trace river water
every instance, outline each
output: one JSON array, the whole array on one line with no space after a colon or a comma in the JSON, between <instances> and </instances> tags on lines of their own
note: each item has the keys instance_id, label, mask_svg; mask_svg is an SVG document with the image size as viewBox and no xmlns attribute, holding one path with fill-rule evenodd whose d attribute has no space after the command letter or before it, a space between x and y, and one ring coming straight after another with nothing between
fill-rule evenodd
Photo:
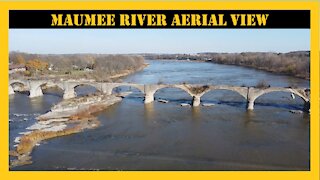
<instances>
[{"instance_id":1,"label":"river water","mask_svg":"<svg viewBox=\"0 0 320 180\"><path fill-rule=\"evenodd\" d=\"M246 100L234 92L221 90L208 92L202 98L202 103L213 103L215 106L208 107L202 106L193 108L180 106L181 103L191 103L191 97L181 90L169 88L160 90L155 94L155 98L168 100L168 103L155 102L147 105L143 104L143 95L136 88L121 87L114 91L131 91L132 93L121 102L112 106L97 115L102 125L95 129L76 134L45 141L32 152L33 164L13 168L12 170L309 170L310 154L310 126L308 113L292 114L289 110L303 110L303 101L298 97L292 99L289 93L272 93L261 96L255 101L255 110L249 113L246 109ZM309 87L309 81L241 67L200 62L178 61L169 61L147 61L150 65L143 70L123 79L124 82L151 84L162 83L174 84L183 82L196 84L237 85L255 86L261 79L273 86L285 87L290 86ZM10 149L13 149L14 139L28 126L33 124L37 115L47 112L53 104L58 103L62 98L62 93L55 90L47 90L43 97L29 99L27 94L17 93L10 97ZM96 90L94 88L85 86L76 89L79 96Z\"/></svg>"}]
</instances>

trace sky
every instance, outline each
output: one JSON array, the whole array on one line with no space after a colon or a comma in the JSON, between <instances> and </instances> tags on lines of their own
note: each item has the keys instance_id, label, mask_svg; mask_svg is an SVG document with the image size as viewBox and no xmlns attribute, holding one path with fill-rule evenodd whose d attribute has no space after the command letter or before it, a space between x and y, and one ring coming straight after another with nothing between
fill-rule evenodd
<instances>
[{"instance_id":1,"label":"sky","mask_svg":"<svg viewBox=\"0 0 320 180\"><path fill-rule=\"evenodd\" d=\"M287 52L301 50L310 50L310 29L68 29L9 29L9 50L29 53L50 54L94 53L107 54L153 53L185 53L190 54L202 52Z\"/></svg>"}]
</instances>

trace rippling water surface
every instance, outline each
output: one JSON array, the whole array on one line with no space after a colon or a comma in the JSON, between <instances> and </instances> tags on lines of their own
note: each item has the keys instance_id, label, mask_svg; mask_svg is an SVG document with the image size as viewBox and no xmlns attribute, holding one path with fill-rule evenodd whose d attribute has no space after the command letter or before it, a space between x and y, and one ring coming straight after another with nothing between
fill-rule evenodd
<instances>
[{"instance_id":1,"label":"rippling water surface","mask_svg":"<svg viewBox=\"0 0 320 180\"><path fill-rule=\"evenodd\" d=\"M34 164L17 167L12 170L309 170L309 113L295 114L288 112L292 110L303 110L303 101L298 97L292 99L289 93L272 93L261 96L255 101L255 111L247 112L245 99L234 92L221 90L208 92L202 98L202 103L213 103L215 106L207 107L201 106L196 108L179 106L183 103L191 103L191 97L181 90L169 88L160 90L155 94L155 98L169 100L167 104L156 102L145 105L143 101L143 95L136 88L121 87L115 91L133 91L131 95L97 115L102 125L96 129L68 136L61 137L46 141L34 149L32 155ZM239 85L255 86L259 80L264 80L272 86L284 87L289 86L309 87L309 81L240 67L197 62L159 61L147 61L151 64L143 70L125 78L124 82L147 84L166 83L170 84L179 83ZM29 99L26 94L17 93L10 97L10 148L12 150L14 138L28 126L35 122L34 117L49 110L51 106L61 100L61 93L54 90L48 90L43 97ZM83 95L96 90L94 88L85 86L77 88L78 95Z\"/></svg>"}]
</instances>

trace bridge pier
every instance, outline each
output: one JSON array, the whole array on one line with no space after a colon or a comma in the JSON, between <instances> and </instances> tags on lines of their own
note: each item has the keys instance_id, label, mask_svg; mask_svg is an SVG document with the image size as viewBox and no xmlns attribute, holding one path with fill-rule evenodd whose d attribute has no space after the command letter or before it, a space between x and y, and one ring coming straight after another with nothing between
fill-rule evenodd
<instances>
[{"instance_id":1,"label":"bridge pier","mask_svg":"<svg viewBox=\"0 0 320 180\"><path fill-rule=\"evenodd\" d=\"M146 93L145 96L144 103L146 104L150 103L154 101L154 93Z\"/></svg>"},{"instance_id":2,"label":"bridge pier","mask_svg":"<svg viewBox=\"0 0 320 180\"><path fill-rule=\"evenodd\" d=\"M146 104L153 102L155 98L154 99L154 94L155 94L159 87L159 85L144 85L144 90L142 90L144 91L140 90L145 93L145 97L144 102Z\"/></svg>"},{"instance_id":3,"label":"bridge pier","mask_svg":"<svg viewBox=\"0 0 320 180\"><path fill-rule=\"evenodd\" d=\"M304 111L311 113L310 112L310 102L309 101L305 101L304 106Z\"/></svg>"},{"instance_id":4,"label":"bridge pier","mask_svg":"<svg viewBox=\"0 0 320 180\"><path fill-rule=\"evenodd\" d=\"M113 86L103 83L101 86L102 91L104 94L111 95L112 94Z\"/></svg>"},{"instance_id":5,"label":"bridge pier","mask_svg":"<svg viewBox=\"0 0 320 180\"><path fill-rule=\"evenodd\" d=\"M76 93L74 89L75 88L69 88L71 89L67 89L64 91L63 98L64 99L68 99L76 97Z\"/></svg>"},{"instance_id":6,"label":"bridge pier","mask_svg":"<svg viewBox=\"0 0 320 180\"><path fill-rule=\"evenodd\" d=\"M200 98L202 97L198 96L193 96L192 105L192 106L196 107L200 105Z\"/></svg>"},{"instance_id":7,"label":"bridge pier","mask_svg":"<svg viewBox=\"0 0 320 180\"><path fill-rule=\"evenodd\" d=\"M254 108L254 100L248 100L247 103L247 110L253 110Z\"/></svg>"},{"instance_id":8,"label":"bridge pier","mask_svg":"<svg viewBox=\"0 0 320 180\"><path fill-rule=\"evenodd\" d=\"M30 93L29 97L31 98L36 97L43 96L43 93L41 87L39 86L34 87L34 85L32 88L32 85L30 89Z\"/></svg>"},{"instance_id":9,"label":"bridge pier","mask_svg":"<svg viewBox=\"0 0 320 180\"><path fill-rule=\"evenodd\" d=\"M15 94L13 87L10 85L9 86L9 95L11 95Z\"/></svg>"},{"instance_id":10,"label":"bridge pier","mask_svg":"<svg viewBox=\"0 0 320 180\"><path fill-rule=\"evenodd\" d=\"M259 97L259 93L260 95L262 91L263 93L263 90L259 90L259 89L257 90L253 87L249 87L247 90L247 110L254 110L254 102L257 97Z\"/></svg>"}]
</instances>

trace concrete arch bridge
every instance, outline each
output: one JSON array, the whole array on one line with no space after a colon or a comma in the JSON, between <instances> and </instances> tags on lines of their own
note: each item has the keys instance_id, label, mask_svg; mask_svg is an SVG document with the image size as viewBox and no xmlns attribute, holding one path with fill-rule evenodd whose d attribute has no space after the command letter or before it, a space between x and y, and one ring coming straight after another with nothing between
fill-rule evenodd
<instances>
[{"instance_id":1,"label":"concrete arch bridge","mask_svg":"<svg viewBox=\"0 0 320 180\"><path fill-rule=\"evenodd\" d=\"M127 86L135 88L142 92L144 95L144 103L150 103L154 101L154 94L159 90L165 88L175 88L180 89L184 91L189 94L192 98L192 106L200 106L201 97L206 93L210 91L219 90L228 90L233 91L237 93L247 100L247 110L254 110L254 103L257 98L265 94L273 92L287 92L293 94L302 98L305 102L305 106L309 111L310 103L310 89L306 88L275 87L260 88L250 87L237 86L221 85L212 85L190 84L145 84L123 83L110 83L90 81L77 81L73 80L66 81L44 80L9 80L9 95L15 94L13 85L18 84L30 92L29 98L41 96L43 95L42 89L41 87L45 85L54 85L58 87L64 91L63 99L68 99L76 97L75 88L81 85L87 85L91 86L95 88L99 91L106 94L111 95L113 91L113 89L122 86Z\"/></svg>"}]
</instances>

